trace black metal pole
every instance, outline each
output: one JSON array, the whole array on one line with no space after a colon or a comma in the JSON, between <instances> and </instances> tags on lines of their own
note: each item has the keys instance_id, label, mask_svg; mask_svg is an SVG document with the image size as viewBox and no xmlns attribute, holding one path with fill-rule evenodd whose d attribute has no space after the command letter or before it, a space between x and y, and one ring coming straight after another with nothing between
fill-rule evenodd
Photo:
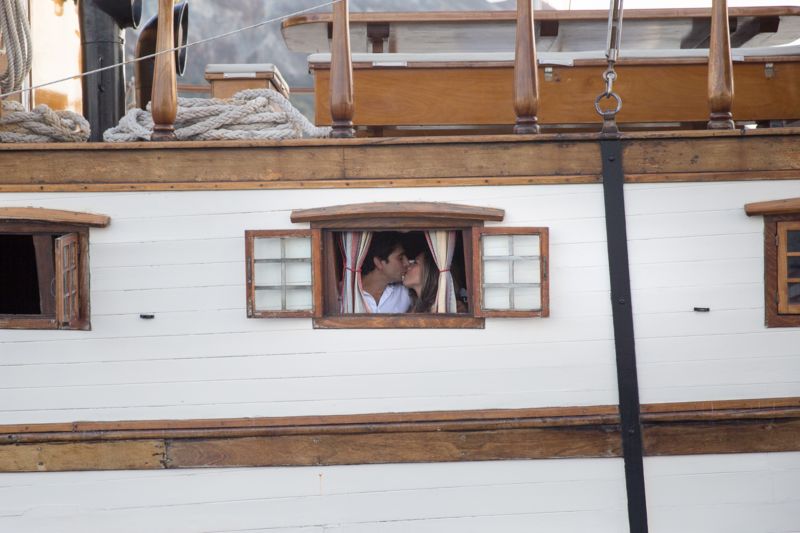
<instances>
[{"instance_id":1,"label":"black metal pole","mask_svg":"<svg viewBox=\"0 0 800 533\"><path fill-rule=\"evenodd\" d=\"M123 27L137 27L141 14L141 0L79 0L79 20L81 36L81 55L83 73L123 62ZM116 125L125 112L125 83L124 66L82 77L83 107L83 114L90 123L90 142L102 141L102 135L105 130Z\"/></svg>"},{"instance_id":2,"label":"black metal pole","mask_svg":"<svg viewBox=\"0 0 800 533\"><path fill-rule=\"evenodd\" d=\"M624 197L624 175L622 161L622 144L617 135L609 135L600 142L601 152L611 296L616 356L619 402L630 533L646 533L648 529L646 500L643 467L643 449L634 334L628 254Z\"/></svg>"}]
</instances>

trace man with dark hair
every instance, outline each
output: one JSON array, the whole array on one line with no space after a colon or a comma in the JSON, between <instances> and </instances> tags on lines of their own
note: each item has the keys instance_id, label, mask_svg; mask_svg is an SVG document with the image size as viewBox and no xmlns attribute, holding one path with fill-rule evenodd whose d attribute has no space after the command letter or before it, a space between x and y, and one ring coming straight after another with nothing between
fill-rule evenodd
<instances>
[{"instance_id":1,"label":"man with dark hair","mask_svg":"<svg viewBox=\"0 0 800 533\"><path fill-rule=\"evenodd\" d=\"M373 232L371 244L361 268L362 278L363 295L369 312L376 313L406 313L411 305L411 298L409 292L402 284L402 279L409 265L404 248L401 234L396 231Z\"/></svg>"}]
</instances>

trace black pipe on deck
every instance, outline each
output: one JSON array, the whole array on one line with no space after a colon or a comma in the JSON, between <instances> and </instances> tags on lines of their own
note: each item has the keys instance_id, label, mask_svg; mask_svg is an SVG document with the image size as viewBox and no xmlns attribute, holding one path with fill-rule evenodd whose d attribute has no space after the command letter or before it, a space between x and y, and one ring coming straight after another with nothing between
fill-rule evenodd
<instances>
[{"instance_id":1,"label":"black pipe on deck","mask_svg":"<svg viewBox=\"0 0 800 533\"><path fill-rule=\"evenodd\" d=\"M128 27L136 28L141 18L142 9L141 0L79 0L79 14L81 41L82 71L87 72L122 62L124 41L122 30ZM83 116L89 121L91 130L90 142L102 141L103 132L110 127L116 126L125 111L125 83L124 66L82 77Z\"/></svg>"}]
</instances>

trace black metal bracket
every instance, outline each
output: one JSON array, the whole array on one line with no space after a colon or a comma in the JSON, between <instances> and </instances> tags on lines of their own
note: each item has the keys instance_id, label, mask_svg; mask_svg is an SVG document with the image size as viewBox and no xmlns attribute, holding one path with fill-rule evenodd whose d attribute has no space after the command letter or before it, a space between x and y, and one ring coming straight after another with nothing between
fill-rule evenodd
<instances>
[{"instance_id":1,"label":"black metal bracket","mask_svg":"<svg viewBox=\"0 0 800 533\"><path fill-rule=\"evenodd\" d=\"M624 197L624 175L622 161L622 143L617 135L603 135L600 140L609 268L619 399L619 405L630 533L647 533L648 529L646 500L643 467L643 447L633 322Z\"/></svg>"}]
</instances>

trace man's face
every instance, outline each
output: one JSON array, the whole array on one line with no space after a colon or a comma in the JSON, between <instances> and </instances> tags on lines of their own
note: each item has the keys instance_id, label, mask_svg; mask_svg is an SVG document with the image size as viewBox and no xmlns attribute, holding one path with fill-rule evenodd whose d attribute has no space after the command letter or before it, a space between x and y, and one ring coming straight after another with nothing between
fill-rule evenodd
<instances>
[{"instance_id":1,"label":"man's face","mask_svg":"<svg viewBox=\"0 0 800 533\"><path fill-rule=\"evenodd\" d=\"M406 272L409 266L409 262L404 249L402 247L398 247L389 255L386 261L375 258L376 262L376 267L381 270L386 277L389 283L398 283L402 281L402 277Z\"/></svg>"}]
</instances>

